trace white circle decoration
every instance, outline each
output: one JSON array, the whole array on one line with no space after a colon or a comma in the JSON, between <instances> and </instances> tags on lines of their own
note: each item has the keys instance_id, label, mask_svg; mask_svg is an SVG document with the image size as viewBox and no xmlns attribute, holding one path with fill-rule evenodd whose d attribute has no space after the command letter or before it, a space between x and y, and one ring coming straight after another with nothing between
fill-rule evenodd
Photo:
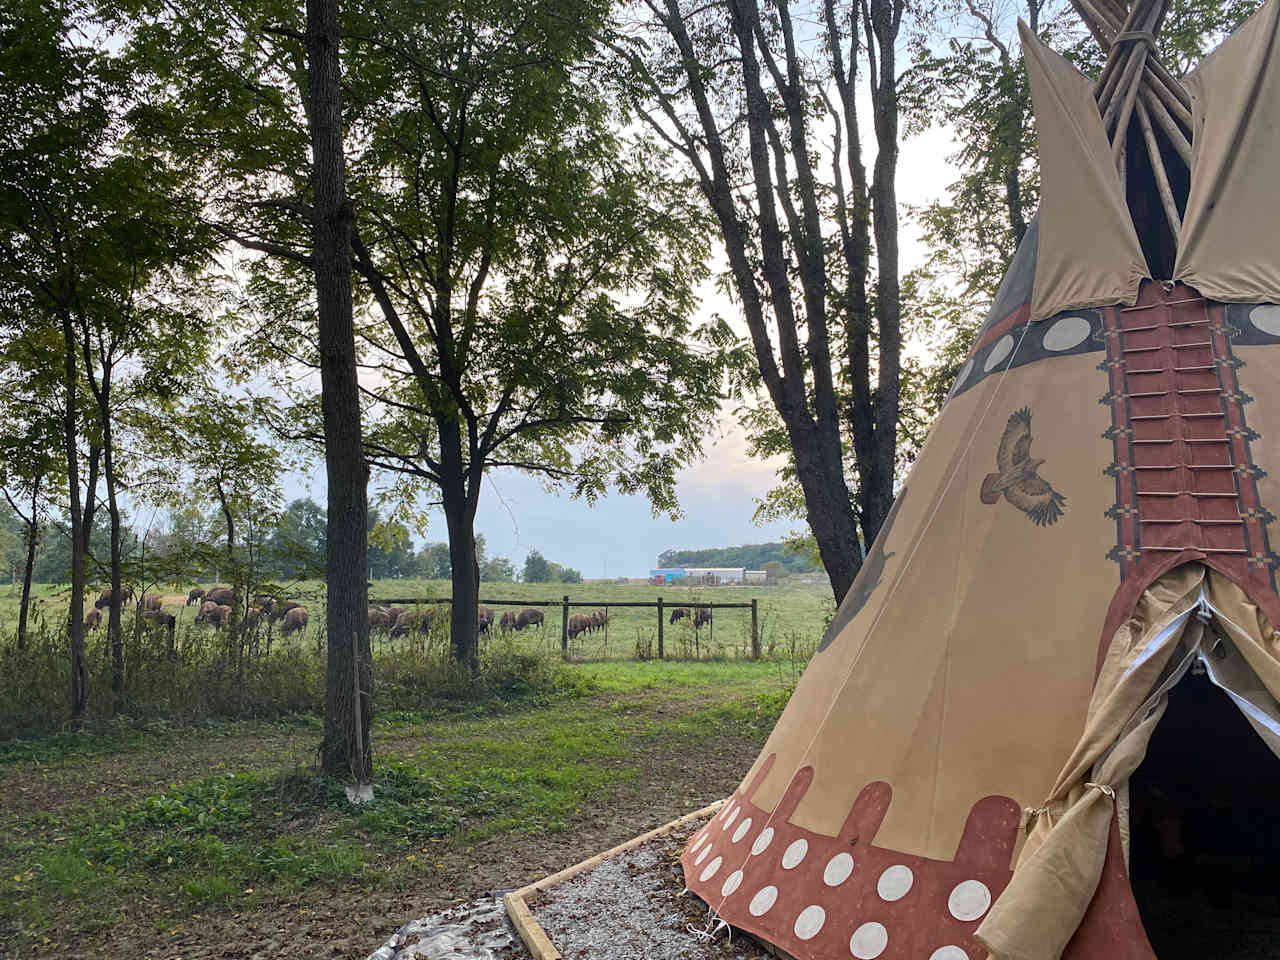
<instances>
[{"instance_id":1,"label":"white circle decoration","mask_svg":"<svg viewBox=\"0 0 1280 960\"><path fill-rule=\"evenodd\" d=\"M694 840L688 849L691 854L695 852L707 841L707 835L704 833L694 838Z\"/></svg>"},{"instance_id":2,"label":"white circle decoration","mask_svg":"<svg viewBox=\"0 0 1280 960\"><path fill-rule=\"evenodd\" d=\"M978 919L986 912L991 903L991 893L984 883L976 880L966 880L956 885L949 896L948 905L949 911L956 919L967 922Z\"/></svg>"},{"instance_id":3,"label":"white circle decoration","mask_svg":"<svg viewBox=\"0 0 1280 960\"><path fill-rule=\"evenodd\" d=\"M825 922L825 910L819 905L809 905L798 915L793 928L795 935L801 940L810 940L819 933Z\"/></svg>"},{"instance_id":4,"label":"white circle decoration","mask_svg":"<svg viewBox=\"0 0 1280 960\"><path fill-rule=\"evenodd\" d=\"M1089 322L1086 318L1074 315L1061 318L1055 322L1043 336L1043 345L1046 350L1056 352L1062 352L1073 348L1084 342L1091 332L1091 327Z\"/></svg>"},{"instance_id":5,"label":"white circle decoration","mask_svg":"<svg viewBox=\"0 0 1280 960\"><path fill-rule=\"evenodd\" d=\"M736 819L740 808L735 808L723 825L723 829L726 831L730 828Z\"/></svg>"},{"instance_id":6,"label":"white circle decoration","mask_svg":"<svg viewBox=\"0 0 1280 960\"><path fill-rule=\"evenodd\" d=\"M947 945L937 949L930 955L929 960L969 960L968 954L960 947L953 945Z\"/></svg>"},{"instance_id":7,"label":"white circle decoration","mask_svg":"<svg viewBox=\"0 0 1280 960\"><path fill-rule=\"evenodd\" d=\"M1269 304L1263 304L1252 309L1249 314L1250 321L1259 331L1275 336L1280 336L1280 306Z\"/></svg>"},{"instance_id":8,"label":"white circle decoration","mask_svg":"<svg viewBox=\"0 0 1280 960\"><path fill-rule=\"evenodd\" d=\"M774 835L774 829L770 826L764 829L752 844L751 851L752 855L758 855L764 852L770 844Z\"/></svg>"},{"instance_id":9,"label":"white circle decoration","mask_svg":"<svg viewBox=\"0 0 1280 960\"><path fill-rule=\"evenodd\" d=\"M823 876L824 883L829 886L834 887L842 883L851 875L854 865L853 857L848 852L842 852L831 858L826 865Z\"/></svg>"},{"instance_id":10,"label":"white circle decoration","mask_svg":"<svg viewBox=\"0 0 1280 960\"><path fill-rule=\"evenodd\" d=\"M734 809L737 804L735 800L732 799L727 802L720 814L718 819L724 821Z\"/></svg>"},{"instance_id":11,"label":"white circle decoration","mask_svg":"<svg viewBox=\"0 0 1280 960\"><path fill-rule=\"evenodd\" d=\"M854 932L850 940L849 947L852 956L861 960L871 960L881 955L888 943L888 934L885 926L877 922L867 922L858 927Z\"/></svg>"},{"instance_id":12,"label":"white circle decoration","mask_svg":"<svg viewBox=\"0 0 1280 960\"><path fill-rule=\"evenodd\" d=\"M1009 357L1014 345L1014 340L1011 334L1006 334L995 343L988 355L983 367L985 373L989 373Z\"/></svg>"},{"instance_id":13,"label":"white circle decoration","mask_svg":"<svg viewBox=\"0 0 1280 960\"><path fill-rule=\"evenodd\" d=\"M748 909L752 916L758 917L766 913L776 902L778 895L777 886L769 885L758 891L748 905Z\"/></svg>"},{"instance_id":14,"label":"white circle decoration","mask_svg":"<svg viewBox=\"0 0 1280 960\"><path fill-rule=\"evenodd\" d=\"M739 869L730 874L723 883L721 890L721 895L727 897L736 891L741 884L744 877L743 871Z\"/></svg>"},{"instance_id":15,"label":"white circle decoration","mask_svg":"<svg viewBox=\"0 0 1280 960\"><path fill-rule=\"evenodd\" d=\"M700 876L701 882L706 882L717 873L723 862L722 856L717 856L709 863Z\"/></svg>"},{"instance_id":16,"label":"white circle decoration","mask_svg":"<svg viewBox=\"0 0 1280 960\"><path fill-rule=\"evenodd\" d=\"M731 838L733 843L738 843L747 833L750 829L753 820L749 817L743 820L735 831Z\"/></svg>"},{"instance_id":17,"label":"white circle decoration","mask_svg":"<svg viewBox=\"0 0 1280 960\"><path fill-rule=\"evenodd\" d=\"M914 877L910 868L904 865L895 865L888 868L880 875L877 885L877 891L880 897L887 902L897 901L907 894L913 885Z\"/></svg>"},{"instance_id":18,"label":"white circle decoration","mask_svg":"<svg viewBox=\"0 0 1280 960\"><path fill-rule=\"evenodd\" d=\"M973 368L974 362L973 358L969 358L962 367L959 372L954 386L953 391L959 389L968 378Z\"/></svg>"},{"instance_id":19,"label":"white circle decoration","mask_svg":"<svg viewBox=\"0 0 1280 960\"><path fill-rule=\"evenodd\" d=\"M791 843L785 850L781 860L782 867L788 870L792 869L802 862L806 856L808 847L807 840L801 838Z\"/></svg>"},{"instance_id":20,"label":"white circle decoration","mask_svg":"<svg viewBox=\"0 0 1280 960\"><path fill-rule=\"evenodd\" d=\"M695 866L700 865L706 858L712 849L712 845L708 843L697 856L694 861Z\"/></svg>"}]
</instances>

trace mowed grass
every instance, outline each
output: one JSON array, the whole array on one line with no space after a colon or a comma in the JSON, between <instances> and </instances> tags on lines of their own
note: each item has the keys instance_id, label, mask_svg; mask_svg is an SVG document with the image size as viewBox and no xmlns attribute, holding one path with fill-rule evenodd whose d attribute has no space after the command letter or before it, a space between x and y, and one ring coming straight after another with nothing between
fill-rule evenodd
<instances>
[{"instance_id":1,"label":"mowed grass","mask_svg":"<svg viewBox=\"0 0 1280 960\"><path fill-rule=\"evenodd\" d=\"M27 741L23 750L0 754L6 797L0 817L0 939L16 957L126 931L140 950L164 931L175 932L194 918L262 916L275 923L281 902L323 904L344 888L362 892L437 889L447 898L465 893L467 881L510 887L529 880L529 866L492 852L577 831L634 794L641 811L630 832L638 832L728 791L708 787L690 757L750 756L763 741L785 703L796 666L781 662L606 662L566 667L583 695L482 717L438 718L402 711L375 719L376 802L360 809L347 804L342 785L318 776L305 762L320 738L316 717L303 717L266 724L246 722L174 732L63 735ZM95 740L95 749L75 750L77 737Z\"/></svg>"}]
</instances>

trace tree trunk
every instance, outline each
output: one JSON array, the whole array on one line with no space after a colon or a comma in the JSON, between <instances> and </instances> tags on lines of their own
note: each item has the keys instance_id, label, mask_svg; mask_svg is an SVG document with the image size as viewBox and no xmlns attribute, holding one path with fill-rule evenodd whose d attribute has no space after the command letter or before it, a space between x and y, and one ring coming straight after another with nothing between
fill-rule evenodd
<instances>
[{"instance_id":1,"label":"tree trunk","mask_svg":"<svg viewBox=\"0 0 1280 960\"><path fill-rule=\"evenodd\" d=\"M114 455L110 424L106 421L107 411L103 410L103 470L107 493L110 524L110 547L111 595L108 620L108 634L111 651L111 686L113 701L113 712L120 713L124 707L124 661L122 623L123 592L121 546L121 521L118 503L114 467Z\"/></svg>"},{"instance_id":2,"label":"tree trunk","mask_svg":"<svg viewBox=\"0 0 1280 960\"><path fill-rule=\"evenodd\" d=\"M337 0L307 0L307 45L314 198L313 257L315 269L328 494L326 580L328 650L322 766L332 776L354 775L361 783L371 779L370 716L371 671L367 611L367 467L363 452L354 335L351 278L351 240L353 213L346 194L341 103L341 73ZM354 663L353 636L357 637L358 663ZM356 704L353 688L362 692Z\"/></svg>"},{"instance_id":3,"label":"tree trunk","mask_svg":"<svg viewBox=\"0 0 1280 960\"><path fill-rule=\"evenodd\" d=\"M25 650L32 579L39 532L38 499L42 476L37 475L33 479L30 519L27 524L27 551L24 572L17 633L17 646L19 650Z\"/></svg>"},{"instance_id":4,"label":"tree trunk","mask_svg":"<svg viewBox=\"0 0 1280 960\"><path fill-rule=\"evenodd\" d=\"M448 477L442 488L442 498L448 532L452 579L451 627L450 634L454 659L474 671L478 666L478 605L479 575L477 554L474 535L474 512L460 476L455 484Z\"/></svg>"},{"instance_id":5,"label":"tree trunk","mask_svg":"<svg viewBox=\"0 0 1280 960\"><path fill-rule=\"evenodd\" d=\"M77 435L77 354L70 316L64 314L62 321L64 344L64 377L65 407L63 417L64 441L68 472L68 486L72 552L69 627L71 655L71 721L73 728L82 725L87 696L87 683L84 652L84 637L85 535L79 485Z\"/></svg>"},{"instance_id":6,"label":"tree trunk","mask_svg":"<svg viewBox=\"0 0 1280 960\"><path fill-rule=\"evenodd\" d=\"M903 0L871 0L868 28L876 42L874 51L868 43L868 55L879 62L872 73L872 106L877 148L870 191L877 262L876 308L878 331L878 387L874 403L875 435L870 458L858 458L861 499L861 524L865 543L869 546L875 539L892 505L900 403L901 349L899 261L899 223L896 199L899 113L896 62L896 45L903 8Z\"/></svg>"}]
</instances>

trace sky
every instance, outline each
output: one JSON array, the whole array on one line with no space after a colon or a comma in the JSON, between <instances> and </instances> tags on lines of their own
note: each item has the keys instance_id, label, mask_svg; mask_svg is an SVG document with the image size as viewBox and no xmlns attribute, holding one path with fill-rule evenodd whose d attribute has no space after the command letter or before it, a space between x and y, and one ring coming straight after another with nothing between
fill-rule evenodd
<instances>
[{"instance_id":1,"label":"sky","mask_svg":"<svg viewBox=\"0 0 1280 960\"><path fill-rule=\"evenodd\" d=\"M489 556L506 556L520 568L528 552L535 548L550 560L579 570L585 578L645 576L656 564L658 554L669 549L693 549L775 541L804 524L800 521L753 523L756 501L773 486L782 461L754 458L747 451L747 440L727 408L713 438L708 438L705 458L679 474L677 492L683 513L679 519L653 515L646 498L612 493L591 505L545 489L539 478L509 470L494 471L482 492L475 532L484 535ZM937 129L904 141L899 154L898 191L902 211L942 197L959 172L946 160L956 149L949 130ZM325 493L323 464L316 464L309 472L292 475L285 483L288 498L310 495L323 505ZM905 214L902 219L901 254L903 273L923 263L926 253L917 225ZM745 335L746 329L736 308L707 285L702 306L704 313L717 312ZM436 511L430 518L427 540L447 540L443 517ZM875 137L868 133L864 141L872 151Z\"/></svg>"}]
</instances>

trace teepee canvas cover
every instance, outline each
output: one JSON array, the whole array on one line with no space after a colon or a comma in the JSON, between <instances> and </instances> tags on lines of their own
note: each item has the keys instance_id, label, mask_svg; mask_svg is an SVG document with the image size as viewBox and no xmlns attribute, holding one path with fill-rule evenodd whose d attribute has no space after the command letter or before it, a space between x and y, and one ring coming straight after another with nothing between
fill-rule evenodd
<instances>
[{"instance_id":1,"label":"teepee canvas cover","mask_svg":"<svg viewBox=\"0 0 1280 960\"><path fill-rule=\"evenodd\" d=\"M1151 958L1127 877L1127 783L1164 708L1166 691L1199 658L1269 743L1279 748L1280 606L1269 526L1280 497L1280 341L1280 56L1275 49L1280 0L1271 1L1190 76L1173 104L1152 57L1128 69L1115 50L1101 110L1094 85L1024 30L1024 49L1038 118L1043 200L951 395L861 571L757 761L716 818L692 837L682 857L687 885L724 919L797 958L896 958L924 960ZM1164 205L1178 249L1170 280L1153 280L1115 161L1139 139L1113 145L1107 131L1137 117L1147 135L1161 107L1186 116L1190 187L1184 203ZM1160 16L1140 0L1125 21L1108 24L1117 47L1141 48Z\"/></svg>"}]
</instances>

